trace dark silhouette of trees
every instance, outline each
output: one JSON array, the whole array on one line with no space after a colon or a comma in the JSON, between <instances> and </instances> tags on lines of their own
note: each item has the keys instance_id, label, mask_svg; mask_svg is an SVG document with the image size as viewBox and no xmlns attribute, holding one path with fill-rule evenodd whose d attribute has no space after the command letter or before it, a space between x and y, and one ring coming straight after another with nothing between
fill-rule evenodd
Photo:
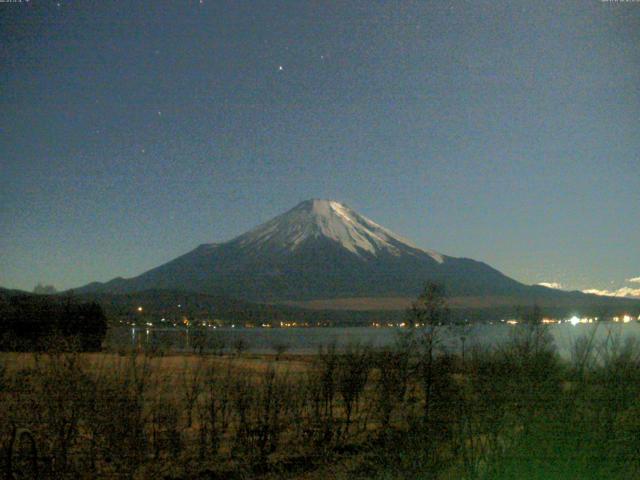
<instances>
[{"instance_id":1,"label":"dark silhouette of trees","mask_svg":"<svg viewBox=\"0 0 640 480\"><path fill-rule=\"evenodd\" d=\"M54 342L57 348L71 348L83 351L98 351L107 332L107 322L102 308L96 303L81 303L68 298L63 299L39 296L22 295L1 299L0 304L0 350L32 351L50 348Z\"/></svg>"},{"instance_id":2,"label":"dark silhouette of trees","mask_svg":"<svg viewBox=\"0 0 640 480\"><path fill-rule=\"evenodd\" d=\"M432 427L432 411L433 405L439 395L438 388L442 376L447 376L446 372L440 371L441 362L436 361L436 353L440 349L442 340L441 335L443 326L449 323L450 315L446 293L443 285L433 282L427 282L423 291L413 303L407 314L407 323L411 329L410 335L415 327L419 327L419 333L416 340L418 355L417 371L420 378L424 396L423 415L423 421L428 430Z\"/></svg>"}]
</instances>

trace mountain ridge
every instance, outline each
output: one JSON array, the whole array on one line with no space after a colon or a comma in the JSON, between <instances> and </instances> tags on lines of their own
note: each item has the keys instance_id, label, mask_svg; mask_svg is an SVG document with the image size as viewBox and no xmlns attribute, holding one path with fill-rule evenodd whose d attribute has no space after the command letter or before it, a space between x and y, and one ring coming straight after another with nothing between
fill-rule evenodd
<instances>
[{"instance_id":1,"label":"mountain ridge","mask_svg":"<svg viewBox=\"0 0 640 480\"><path fill-rule=\"evenodd\" d=\"M153 289L176 289L208 294L222 295L253 302L275 303L365 297L416 297L427 280L444 283L449 294L456 297L510 296L516 299L575 299L576 303L587 298L585 294L559 291L539 286L529 286L510 278L484 262L462 257L452 257L418 246L353 210L345 204L333 200L311 199L226 242L204 244L168 262L129 279L118 277L104 283L93 282L75 290L81 292L127 293Z\"/></svg>"}]
</instances>

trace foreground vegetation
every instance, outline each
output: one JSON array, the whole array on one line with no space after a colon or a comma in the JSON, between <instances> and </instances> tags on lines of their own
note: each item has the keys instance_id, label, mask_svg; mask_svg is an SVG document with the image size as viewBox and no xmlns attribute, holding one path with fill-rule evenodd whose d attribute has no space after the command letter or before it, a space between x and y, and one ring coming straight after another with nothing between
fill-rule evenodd
<instances>
[{"instance_id":1,"label":"foreground vegetation","mask_svg":"<svg viewBox=\"0 0 640 480\"><path fill-rule=\"evenodd\" d=\"M224 348L196 348L193 355L170 355L161 347L87 354L86 327L100 325L101 312L76 308L36 309L32 319L56 313L37 333L34 353L0 353L0 465L5 479L63 479L67 478L280 479L368 478L391 479L640 479L640 344L633 340L623 341L613 331L596 343L596 331L574 343L571 359L560 359L538 308L523 314L509 341L494 348L467 345L465 326L448 325L461 340L459 351L446 351L441 330L451 320L443 290L431 283L407 313L407 327L392 348L377 349L355 344L340 353L330 346L312 356L286 356L286 347L274 345L275 357L249 357L239 343L231 356ZM81 312L78 333L63 329L64 312ZM13 303L14 318L34 309ZM26 330L17 346L25 347L32 338Z\"/></svg>"},{"instance_id":2,"label":"foreground vegetation","mask_svg":"<svg viewBox=\"0 0 640 480\"><path fill-rule=\"evenodd\" d=\"M0 463L6 478L386 478L493 479L640 478L640 350L635 342L623 342L613 333L596 345L592 336L576 342L571 361L560 361L544 327L534 322L515 329L510 343L490 350L469 346L465 352L443 352L440 347L438 328L422 327L400 337L394 349L377 350L355 345L340 354L329 348L311 357L252 357L237 355L204 355L161 356L153 352L76 353L65 347L32 354L7 353L0 355Z\"/></svg>"},{"instance_id":3,"label":"foreground vegetation","mask_svg":"<svg viewBox=\"0 0 640 480\"><path fill-rule=\"evenodd\" d=\"M59 297L44 295L4 295L0 290L0 351L42 351L60 346L61 339L76 351L99 351L107 331L107 320L102 308L99 304L92 302L81 302L69 296Z\"/></svg>"}]
</instances>

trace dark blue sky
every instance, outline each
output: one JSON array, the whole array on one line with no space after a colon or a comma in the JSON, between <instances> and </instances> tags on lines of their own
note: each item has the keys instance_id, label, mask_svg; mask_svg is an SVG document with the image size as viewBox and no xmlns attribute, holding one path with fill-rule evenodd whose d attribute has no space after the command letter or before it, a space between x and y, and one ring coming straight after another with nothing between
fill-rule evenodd
<instances>
[{"instance_id":1,"label":"dark blue sky","mask_svg":"<svg viewBox=\"0 0 640 480\"><path fill-rule=\"evenodd\" d=\"M479 1L358 2L252 1L76 1L0 3L0 286L29 289L40 281L67 288L119 276L134 276L206 242L225 241L309 198L335 198L423 247L485 261L524 283L558 282L567 288L616 289L640 273L640 3Z\"/></svg>"}]
</instances>

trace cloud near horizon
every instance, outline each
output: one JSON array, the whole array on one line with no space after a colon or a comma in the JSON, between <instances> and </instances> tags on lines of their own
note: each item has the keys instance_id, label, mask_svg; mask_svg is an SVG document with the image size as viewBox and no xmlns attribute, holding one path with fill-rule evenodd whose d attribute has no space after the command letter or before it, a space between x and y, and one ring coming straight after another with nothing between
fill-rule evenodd
<instances>
[{"instance_id":1,"label":"cloud near horizon","mask_svg":"<svg viewBox=\"0 0 640 480\"><path fill-rule=\"evenodd\" d=\"M640 283L640 277L636 277L632 278L630 278L626 281L633 283Z\"/></svg>"},{"instance_id":2,"label":"cloud near horizon","mask_svg":"<svg viewBox=\"0 0 640 480\"><path fill-rule=\"evenodd\" d=\"M553 289L563 289L563 285L557 282L540 282L536 285L542 286Z\"/></svg>"},{"instance_id":3,"label":"cloud near horizon","mask_svg":"<svg viewBox=\"0 0 640 480\"><path fill-rule=\"evenodd\" d=\"M636 298L640 298L640 288L635 289L628 287L623 287L616 290L584 289L586 290L582 290L583 293L592 294L603 296L621 297Z\"/></svg>"}]
</instances>

